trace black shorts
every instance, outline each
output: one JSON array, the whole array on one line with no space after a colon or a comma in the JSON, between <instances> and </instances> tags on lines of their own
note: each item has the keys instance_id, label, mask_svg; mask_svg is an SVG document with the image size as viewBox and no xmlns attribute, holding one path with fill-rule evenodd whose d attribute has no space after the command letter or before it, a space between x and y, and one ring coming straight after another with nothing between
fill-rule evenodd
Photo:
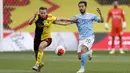
<instances>
[{"instance_id":1,"label":"black shorts","mask_svg":"<svg viewBox=\"0 0 130 73\"><path fill-rule=\"evenodd\" d=\"M48 38L41 41L42 40L34 40L34 50L38 50L39 46L42 41L46 41L47 43L47 47L51 44L52 40L52 38Z\"/></svg>"}]
</instances>

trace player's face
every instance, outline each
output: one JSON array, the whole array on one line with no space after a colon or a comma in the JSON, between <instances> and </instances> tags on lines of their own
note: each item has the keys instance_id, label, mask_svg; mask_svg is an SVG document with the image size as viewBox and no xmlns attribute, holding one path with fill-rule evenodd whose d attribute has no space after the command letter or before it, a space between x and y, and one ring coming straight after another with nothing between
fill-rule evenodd
<instances>
[{"instance_id":1,"label":"player's face","mask_svg":"<svg viewBox=\"0 0 130 73\"><path fill-rule=\"evenodd\" d=\"M40 16L44 19L46 19L48 14L47 11L48 10L39 10Z\"/></svg>"},{"instance_id":2,"label":"player's face","mask_svg":"<svg viewBox=\"0 0 130 73\"><path fill-rule=\"evenodd\" d=\"M113 6L114 4L114 8L117 8L118 6L118 1L114 1Z\"/></svg>"},{"instance_id":3,"label":"player's face","mask_svg":"<svg viewBox=\"0 0 130 73\"><path fill-rule=\"evenodd\" d=\"M86 7L84 3L80 3L78 6L81 14L84 14L86 11Z\"/></svg>"}]
</instances>

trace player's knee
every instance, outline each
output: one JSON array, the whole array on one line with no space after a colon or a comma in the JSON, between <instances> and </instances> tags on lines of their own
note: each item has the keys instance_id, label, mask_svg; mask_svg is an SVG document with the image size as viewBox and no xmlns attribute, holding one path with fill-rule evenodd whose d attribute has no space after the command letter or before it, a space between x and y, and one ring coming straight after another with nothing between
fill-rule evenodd
<instances>
[{"instance_id":1,"label":"player's knee","mask_svg":"<svg viewBox=\"0 0 130 73\"><path fill-rule=\"evenodd\" d=\"M89 50L88 49L87 47L83 45L82 48L81 53L85 53Z\"/></svg>"},{"instance_id":2,"label":"player's knee","mask_svg":"<svg viewBox=\"0 0 130 73\"><path fill-rule=\"evenodd\" d=\"M44 44L40 44L39 49L39 50L43 50L45 47L45 45Z\"/></svg>"},{"instance_id":3,"label":"player's knee","mask_svg":"<svg viewBox=\"0 0 130 73\"><path fill-rule=\"evenodd\" d=\"M42 50L46 48L47 44L47 43L43 41L43 42L40 43L39 50Z\"/></svg>"},{"instance_id":4,"label":"player's knee","mask_svg":"<svg viewBox=\"0 0 130 73\"><path fill-rule=\"evenodd\" d=\"M44 46L43 48L43 45L40 45L39 48L39 50L43 50Z\"/></svg>"}]
</instances>

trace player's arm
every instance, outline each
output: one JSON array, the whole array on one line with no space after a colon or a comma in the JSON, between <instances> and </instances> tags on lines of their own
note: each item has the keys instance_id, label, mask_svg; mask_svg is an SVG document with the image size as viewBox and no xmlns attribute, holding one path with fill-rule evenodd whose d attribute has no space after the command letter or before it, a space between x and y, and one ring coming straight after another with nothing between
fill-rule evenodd
<instances>
[{"instance_id":1,"label":"player's arm","mask_svg":"<svg viewBox=\"0 0 130 73\"><path fill-rule=\"evenodd\" d=\"M55 24L64 26L72 24L72 22L66 21L54 21L53 23Z\"/></svg>"},{"instance_id":2,"label":"player's arm","mask_svg":"<svg viewBox=\"0 0 130 73\"><path fill-rule=\"evenodd\" d=\"M104 22L104 18L103 17L100 9L98 7L97 10L98 14L99 13L101 21L99 22L103 23Z\"/></svg>"},{"instance_id":3,"label":"player's arm","mask_svg":"<svg viewBox=\"0 0 130 73\"><path fill-rule=\"evenodd\" d=\"M64 26L74 23L72 22L77 22L77 18L57 18L53 23L58 25L62 25Z\"/></svg>"},{"instance_id":4,"label":"player's arm","mask_svg":"<svg viewBox=\"0 0 130 73\"><path fill-rule=\"evenodd\" d=\"M35 18L37 17L38 13L39 12L36 12L33 17L29 20L29 25L30 25L34 24L32 23L35 22Z\"/></svg>"},{"instance_id":5,"label":"player's arm","mask_svg":"<svg viewBox=\"0 0 130 73\"><path fill-rule=\"evenodd\" d=\"M77 22L77 18L59 18L55 19L58 21L62 21L73 22Z\"/></svg>"},{"instance_id":6,"label":"player's arm","mask_svg":"<svg viewBox=\"0 0 130 73\"><path fill-rule=\"evenodd\" d=\"M107 24L109 22L111 15L111 10L110 12L109 10L108 15L106 22Z\"/></svg>"},{"instance_id":7,"label":"player's arm","mask_svg":"<svg viewBox=\"0 0 130 73\"><path fill-rule=\"evenodd\" d=\"M123 29L126 29L126 25L127 27L125 17L125 13L122 9L122 16L121 14L123 21Z\"/></svg>"},{"instance_id":8,"label":"player's arm","mask_svg":"<svg viewBox=\"0 0 130 73\"><path fill-rule=\"evenodd\" d=\"M108 30L109 26L108 27L108 23L111 17L111 11L109 11L108 14L107 19L105 25L105 29Z\"/></svg>"}]
</instances>

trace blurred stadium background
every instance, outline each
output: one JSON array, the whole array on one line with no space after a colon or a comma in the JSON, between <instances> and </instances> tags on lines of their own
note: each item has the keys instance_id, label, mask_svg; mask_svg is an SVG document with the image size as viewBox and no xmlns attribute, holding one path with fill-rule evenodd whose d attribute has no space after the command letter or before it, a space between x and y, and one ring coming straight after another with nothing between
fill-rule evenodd
<instances>
[{"instance_id":1,"label":"blurred stadium background","mask_svg":"<svg viewBox=\"0 0 130 73\"><path fill-rule=\"evenodd\" d=\"M31 25L31 26L28 25L28 21L34 14L38 9L40 6L44 6L48 8L50 13L57 17L71 17L76 14L79 14L79 12L77 4L80 0L3 0L3 23L0 25L4 27L3 29L0 33L4 34L3 35L3 37L0 43L0 73L32 73L34 72L30 69L34 63L34 55L32 51L33 49L33 41L35 25ZM129 53L130 47L130 27L129 22L130 16L129 11L130 13L130 0L118 0L120 4L119 8L120 7L123 8L125 12L127 25L127 29L124 32L123 42L123 46L126 51L126 53L122 55L121 56L118 52L113 55L109 55L108 52L109 48L111 45L111 39L109 35L110 29L107 32L104 27L104 23L100 24L96 23L94 23L94 31L96 35L96 40L94 44L92 49L94 50L94 59L87 65L87 69L86 73L130 73L130 51ZM40 72L43 73L74 73L77 71L80 64L76 56L76 52L72 52L75 51L78 43L77 41L78 35L76 25L62 26L57 25L53 25L52 30L53 43L45 50L50 51L54 51L57 46L59 45L63 45L67 48L67 52L63 57L59 57L56 55L54 55L54 52L46 52L45 59L45 64L46 62L45 68ZM112 4L113 0L87 0L88 4L87 11L91 13L97 14L96 9L97 7L100 8L105 19L106 21L107 14L109 9L113 7ZM116 40L117 44L116 43L118 49L118 37ZM12 52L7 52L10 51Z\"/></svg>"}]
</instances>

